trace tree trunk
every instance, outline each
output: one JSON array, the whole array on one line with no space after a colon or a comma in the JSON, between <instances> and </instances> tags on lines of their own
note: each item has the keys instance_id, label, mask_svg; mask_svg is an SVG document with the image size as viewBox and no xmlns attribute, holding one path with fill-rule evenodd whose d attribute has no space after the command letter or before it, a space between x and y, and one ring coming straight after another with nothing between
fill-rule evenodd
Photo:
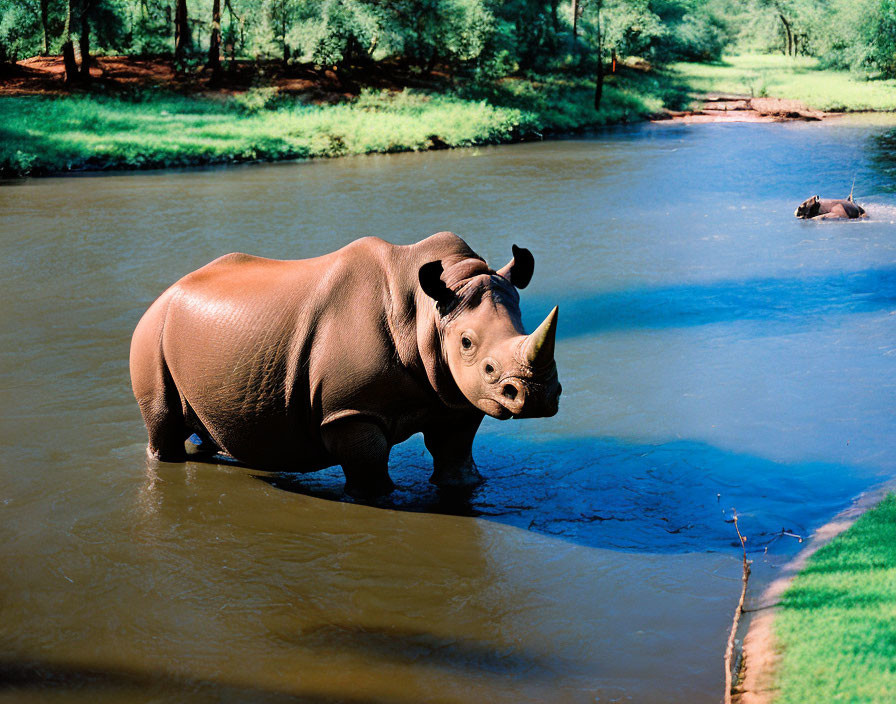
<instances>
[{"instance_id":1,"label":"tree trunk","mask_svg":"<svg viewBox=\"0 0 896 704\"><path fill-rule=\"evenodd\" d=\"M62 45L62 50L65 78L64 82L66 86L70 86L78 82L78 69L74 52L74 47L72 39L68 38Z\"/></svg>"},{"instance_id":2,"label":"tree trunk","mask_svg":"<svg viewBox=\"0 0 896 704\"><path fill-rule=\"evenodd\" d=\"M581 0L572 0L573 28L573 40L577 39L578 35L578 21L582 13Z\"/></svg>"},{"instance_id":3,"label":"tree trunk","mask_svg":"<svg viewBox=\"0 0 896 704\"><path fill-rule=\"evenodd\" d=\"M552 26L555 34L559 34L560 30L558 11L559 0L551 0L550 4L551 10Z\"/></svg>"},{"instance_id":4,"label":"tree trunk","mask_svg":"<svg viewBox=\"0 0 896 704\"><path fill-rule=\"evenodd\" d=\"M81 28L79 42L81 61L79 72L79 76L82 83L88 83L90 80L90 66L91 60L90 56L89 21L90 1L83 2L81 10Z\"/></svg>"},{"instance_id":5,"label":"tree trunk","mask_svg":"<svg viewBox=\"0 0 896 704\"><path fill-rule=\"evenodd\" d=\"M48 22L48 4L49 0L40 0L40 12L42 36L42 42L41 55L45 56L49 53L48 34L48 30L47 26Z\"/></svg>"},{"instance_id":6,"label":"tree trunk","mask_svg":"<svg viewBox=\"0 0 896 704\"><path fill-rule=\"evenodd\" d=\"M211 71L211 85L217 87L221 81L222 73L220 53L221 45L221 21L220 0L213 0L212 11L212 29L210 39L208 59L208 66Z\"/></svg>"},{"instance_id":7,"label":"tree trunk","mask_svg":"<svg viewBox=\"0 0 896 704\"><path fill-rule=\"evenodd\" d=\"M240 44L243 45L243 21L241 17L234 12L232 5L231 0L225 0L225 6L229 12L230 18L229 24L231 37L233 37L232 27L235 19L239 24L239 28ZM231 63L231 69L232 69L235 58L236 45L237 43L235 38L233 38L229 43L229 56Z\"/></svg>"},{"instance_id":8,"label":"tree trunk","mask_svg":"<svg viewBox=\"0 0 896 704\"><path fill-rule=\"evenodd\" d=\"M786 55L791 55L792 51L793 43L793 37L790 25L786 18L784 17L783 13L779 13L779 17L785 30L786 38Z\"/></svg>"},{"instance_id":9,"label":"tree trunk","mask_svg":"<svg viewBox=\"0 0 896 704\"><path fill-rule=\"evenodd\" d=\"M72 11L72 4L73 0L67 0L65 22L63 33L63 41L62 50L65 76L64 81L66 86L70 86L78 81L78 74L74 51L74 47L71 35Z\"/></svg>"},{"instance_id":10,"label":"tree trunk","mask_svg":"<svg viewBox=\"0 0 896 704\"><path fill-rule=\"evenodd\" d=\"M602 93L604 80L604 70L602 50L602 37L600 17L601 3L597 9L597 45L598 49L597 58L597 70L594 103L595 112L599 110L602 97Z\"/></svg>"},{"instance_id":11,"label":"tree trunk","mask_svg":"<svg viewBox=\"0 0 896 704\"><path fill-rule=\"evenodd\" d=\"M287 66L290 58L290 49L286 39L287 31L287 10L284 2L281 5L281 31L282 37L283 59L283 64L285 68Z\"/></svg>"},{"instance_id":12,"label":"tree trunk","mask_svg":"<svg viewBox=\"0 0 896 704\"><path fill-rule=\"evenodd\" d=\"M189 25L187 5L186 0L176 0L175 21L175 43L174 54L175 64L179 66L183 63L191 43L190 29Z\"/></svg>"}]
</instances>

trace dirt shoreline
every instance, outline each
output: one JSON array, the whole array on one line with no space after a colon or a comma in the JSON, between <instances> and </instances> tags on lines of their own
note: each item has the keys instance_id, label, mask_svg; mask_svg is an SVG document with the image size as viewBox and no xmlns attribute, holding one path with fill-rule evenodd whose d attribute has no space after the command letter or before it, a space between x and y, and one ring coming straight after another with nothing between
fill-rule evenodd
<instances>
[{"instance_id":1,"label":"dirt shoreline","mask_svg":"<svg viewBox=\"0 0 896 704\"><path fill-rule=\"evenodd\" d=\"M701 96L703 107L688 111L668 111L656 121L667 121L676 123L695 124L729 122L739 122L760 123L794 121L818 121L844 114L813 110L800 101L769 97L757 98L745 95L733 94L709 93Z\"/></svg>"},{"instance_id":2,"label":"dirt shoreline","mask_svg":"<svg viewBox=\"0 0 896 704\"><path fill-rule=\"evenodd\" d=\"M815 531L806 547L780 569L779 576L769 584L760 596L751 598L744 612L748 619L747 631L742 644L736 681L731 693L732 704L771 704L777 692L774 685L774 676L779 658L774 633L774 621L780 599L812 555L854 524L860 516L880 503L886 495L896 489L896 481L887 483L863 493L854 500L853 504Z\"/></svg>"}]
</instances>

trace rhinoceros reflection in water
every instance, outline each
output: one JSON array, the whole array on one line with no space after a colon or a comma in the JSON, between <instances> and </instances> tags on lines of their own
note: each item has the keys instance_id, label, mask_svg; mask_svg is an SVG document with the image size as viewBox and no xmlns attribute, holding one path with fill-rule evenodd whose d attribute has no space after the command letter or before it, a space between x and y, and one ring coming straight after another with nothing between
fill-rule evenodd
<instances>
[{"instance_id":1,"label":"rhinoceros reflection in water","mask_svg":"<svg viewBox=\"0 0 896 704\"><path fill-rule=\"evenodd\" d=\"M144 314L133 335L129 362L133 389L149 433L148 454L164 461L184 461L185 439L195 432L208 452L224 451L245 464L267 469L308 472L340 463L346 476L346 491L355 497L388 493L393 487L386 468L391 447L420 431L433 458L432 482L440 486L470 486L482 481L471 454L474 436L485 414L501 419L555 415L561 390L553 357L557 309L529 336L522 327L518 291L530 283L535 260L528 250L514 246L512 261L496 272L459 237L444 231L410 246L395 246L377 238L363 238L333 253L314 259L283 261L229 253L181 279L161 295Z\"/></svg>"},{"instance_id":2,"label":"rhinoceros reflection in water","mask_svg":"<svg viewBox=\"0 0 896 704\"><path fill-rule=\"evenodd\" d=\"M851 193L847 199L820 199L817 194L806 200L797 207L794 213L797 218L804 219L854 219L866 217L866 211L854 201Z\"/></svg>"}]
</instances>

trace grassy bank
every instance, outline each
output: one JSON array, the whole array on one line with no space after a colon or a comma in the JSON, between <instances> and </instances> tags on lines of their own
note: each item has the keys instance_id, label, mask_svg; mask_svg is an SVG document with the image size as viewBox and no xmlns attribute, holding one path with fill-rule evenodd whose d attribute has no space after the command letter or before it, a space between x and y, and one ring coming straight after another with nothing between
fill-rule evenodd
<instances>
[{"instance_id":1,"label":"grassy bank","mask_svg":"<svg viewBox=\"0 0 896 704\"><path fill-rule=\"evenodd\" d=\"M183 95L148 86L123 92L13 96L0 96L0 175L17 176L70 171L171 167L246 161L339 156L377 152L395 152L510 142L603 125L642 120L665 109L686 109L697 94L708 92L732 92L803 100L812 108L828 110L896 110L896 81L863 81L844 73L818 70L813 60L773 56L740 56L715 64L676 64L669 70L651 72L626 68L607 78L600 111L593 110L593 79L558 75L508 78L491 83L455 87L447 92L432 90L365 90L355 99L319 105L266 87L235 95L211 94Z\"/></svg>"},{"instance_id":2,"label":"grassy bank","mask_svg":"<svg viewBox=\"0 0 896 704\"><path fill-rule=\"evenodd\" d=\"M8 176L91 169L149 168L244 161L337 156L375 152L393 152L505 142L537 138L548 133L643 119L671 102L686 100L666 79L633 71L628 77L616 77L606 86L600 112L593 110L593 83L586 79L551 76L534 79L506 79L489 85L469 87L444 95L420 91L366 91L354 100L333 104L307 104L299 98L279 95L272 89L261 89L237 96L185 96L148 89L125 95L81 95L0 97L0 171Z\"/></svg>"},{"instance_id":3,"label":"grassy bank","mask_svg":"<svg viewBox=\"0 0 896 704\"><path fill-rule=\"evenodd\" d=\"M827 111L896 111L896 79L868 81L846 72L819 69L817 60L809 57L789 57L781 55L743 55L727 57L719 64L678 63L672 67L683 84L696 93L734 93L762 97L775 97L802 101L811 108Z\"/></svg>"},{"instance_id":4,"label":"grassy bank","mask_svg":"<svg viewBox=\"0 0 896 704\"><path fill-rule=\"evenodd\" d=\"M872 703L892 703L896 685L896 533L896 495L890 495L882 504L859 519L853 527L815 554L784 595L775 623L777 639L782 655L776 677L779 691L775 704L797 704L834 701Z\"/></svg>"}]
</instances>

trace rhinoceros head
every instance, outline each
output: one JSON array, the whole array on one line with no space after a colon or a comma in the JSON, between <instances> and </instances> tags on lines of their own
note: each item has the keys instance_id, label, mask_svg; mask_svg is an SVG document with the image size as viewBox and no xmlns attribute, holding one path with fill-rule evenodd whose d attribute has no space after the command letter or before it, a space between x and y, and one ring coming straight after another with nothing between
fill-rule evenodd
<instances>
[{"instance_id":1,"label":"rhinoceros head","mask_svg":"<svg viewBox=\"0 0 896 704\"><path fill-rule=\"evenodd\" d=\"M497 272L490 269L482 259L467 258L450 264L446 270L441 261L430 262L420 269L419 279L424 292L435 300L443 357L457 386L469 402L486 414L499 419L552 416L557 412L561 389L554 360L554 346L557 323L557 307L553 309L542 324L529 336L522 326L518 291L528 284L534 270L534 259L529 251L513 245L513 260Z\"/></svg>"},{"instance_id":2,"label":"rhinoceros head","mask_svg":"<svg viewBox=\"0 0 896 704\"><path fill-rule=\"evenodd\" d=\"M805 219L814 217L819 214L820 206L819 195L815 195L802 203L796 208L794 215L798 218Z\"/></svg>"}]
</instances>

